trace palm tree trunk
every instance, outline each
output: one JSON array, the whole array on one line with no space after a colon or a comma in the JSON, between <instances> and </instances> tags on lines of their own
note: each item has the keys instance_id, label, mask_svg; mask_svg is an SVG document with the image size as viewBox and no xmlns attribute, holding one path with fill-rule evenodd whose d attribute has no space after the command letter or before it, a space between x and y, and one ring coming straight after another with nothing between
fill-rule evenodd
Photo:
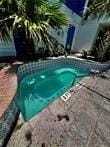
<instances>
[{"instance_id":1,"label":"palm tree trunk","mask_svg":"<svg viewBox=\"0 0 110 147\"><path fill-rule=\"evenodd\" d=\"M35 47L33 39L27 38L25 34L26 34L22 28L22 30L20 29L21 30L16 30L16 32L14 32L14 38L15 44L17 55L18 57L22 58L33 59L31 58L35 57Z\"/></svg>"}]
</instances>

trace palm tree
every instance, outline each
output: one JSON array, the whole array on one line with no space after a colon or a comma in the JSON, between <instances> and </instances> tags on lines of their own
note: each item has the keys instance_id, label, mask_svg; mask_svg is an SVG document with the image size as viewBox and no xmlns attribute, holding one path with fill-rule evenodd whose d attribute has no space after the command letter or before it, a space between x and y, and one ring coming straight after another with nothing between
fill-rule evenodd
<instances>
[{"instance_id":1,"label":"palm tree","mask_svg":"<svg viewBox=\"0 0 110 147\"><path fill-rule=\"evenodd\" d=\"M108 18L110 17L110 0L89 0L89 2L88 6L87 11L84 17L85 19L89 17L89 16L93 18L99 18L103 17Z\"/></svg>"},{"instance_id":2,"label":"palm tree","mask_svg":"<svg viewBox=\"0 0 110 147\"><path fill-rule=\"evenodd\" d=\"M61 29L63 25L68 25L68 19L66 15L60 10L61 6L62 6L60 2L55 3L51 2L48 2L48 0L1 0L0 3L0 40L7 41L11 40L10 36L10 32L17 33L15 32L19 33L20 32L23 36L24 34L25 46L26 50L31 50L33 54L34 50L34 42L36 42L43 41L46 47L46 49L49 49L49 52L52 53L54 48L53 45L53 43L55 39L50 35L49 30L52 29Z\"/></svg>"},{"instance_id":3,"label":"palm tree","mask_svg":"<svg viewBox=\"0 0 110 147\"><path fill-rule=\"evenodd\" d=\"M92 52L90 53L94 54L98 61L103 61L110 60L110 24L106 25L104 25L104 26L100 33L101 33L100 39L97 40L99 41L95 44L95 45ZM106 19L110 18L110 0L90 0L89 3L89 7L88 5L87 11L83 19L86 20L89 18L96 19L100 20L102 18L106 20ZM109 57L108 59L108 55L109 53ZM99 35L98 37L99 38Z\"/></svg>"}]
</instances>

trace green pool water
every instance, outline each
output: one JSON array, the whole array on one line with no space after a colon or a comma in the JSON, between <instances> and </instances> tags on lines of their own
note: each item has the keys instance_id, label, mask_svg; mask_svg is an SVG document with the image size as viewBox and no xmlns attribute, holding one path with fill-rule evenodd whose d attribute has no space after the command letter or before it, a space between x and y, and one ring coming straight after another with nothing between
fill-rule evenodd
<instances>
[{"instance_id":1,"label":"green pool water","mask_svg":"<svg viewBox=\"0 0 110 147\"><path fill-rule=\"evenodd\" d=\"M81 70L70 68L59 68L61 69L57 69L47 70L49 71L33 74L28 76L21 81L18 91L17 99L17 103L21 111L23 116L26 121L30 119L39 112L44 109L47 105L51 103L56 99L58 98L71 87L74 79L75 80L74 83L74 84L78 82L81 78L79 78L75 79L77 74L77 76L83 76L87 75L87 72Z\"/></svg>"}]
</instances>

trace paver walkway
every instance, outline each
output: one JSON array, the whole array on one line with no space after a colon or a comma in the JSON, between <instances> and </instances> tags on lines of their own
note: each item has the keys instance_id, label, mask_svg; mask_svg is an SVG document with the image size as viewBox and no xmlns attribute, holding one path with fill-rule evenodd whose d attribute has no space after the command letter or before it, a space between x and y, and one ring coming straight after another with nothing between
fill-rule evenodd
<instances>
[{"instance_id":1,"label":"paver walkway","mask_svg":"<svg viewBox=\"0 0 110 147\"><path fill-rule=\"evenodd\" d=\"M69 91L70 92L72 96L71 97L68 101L64 102L60 99L58 99L51 104L45 109L34 117L29 121L28 122L24 122L21 115L20 115L18 123L12 135L7 147L110 147L110 101L106 99L105 98L105 97L110 98L110 79L103 79L99 77L92 77L90 78L85 78L80 82L85 85L86 85L86 87L82 86L76 86L72 87Z\"/></svg>"},{"instance_id":2,"label":"paver walkway","mask_svg":"<svg viewBox=\"0 0 110 147\"><path fill-rule=\"evenodd\" d=\"M15 95L17 87L17 79L16 72L19 65L23 63L16 62L12 64L10 64L8 65L1 70L0 71L0 117L2 116L7 109L8 107Z\"/></svg>"}]
</instances>

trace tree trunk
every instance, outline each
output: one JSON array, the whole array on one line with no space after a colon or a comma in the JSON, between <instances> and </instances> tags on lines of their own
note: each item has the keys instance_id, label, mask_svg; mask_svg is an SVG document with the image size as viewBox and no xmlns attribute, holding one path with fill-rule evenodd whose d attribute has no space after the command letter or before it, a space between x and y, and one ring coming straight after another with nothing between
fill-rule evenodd
<instances>
[{"instance_id":1,"label":"tree trunk","mask_svg":"<svg viewBox=\"0 0 110 147\"><path fill-rule=\"evenodd\" d=\"M18 29L20 30L16 30L14 33L14 39L15 45L17 56L17 57L27 59L33 59L34 56L35 58L35 47L33 39L27 38L23 29Z\"/></svg>"}]
</instances>

